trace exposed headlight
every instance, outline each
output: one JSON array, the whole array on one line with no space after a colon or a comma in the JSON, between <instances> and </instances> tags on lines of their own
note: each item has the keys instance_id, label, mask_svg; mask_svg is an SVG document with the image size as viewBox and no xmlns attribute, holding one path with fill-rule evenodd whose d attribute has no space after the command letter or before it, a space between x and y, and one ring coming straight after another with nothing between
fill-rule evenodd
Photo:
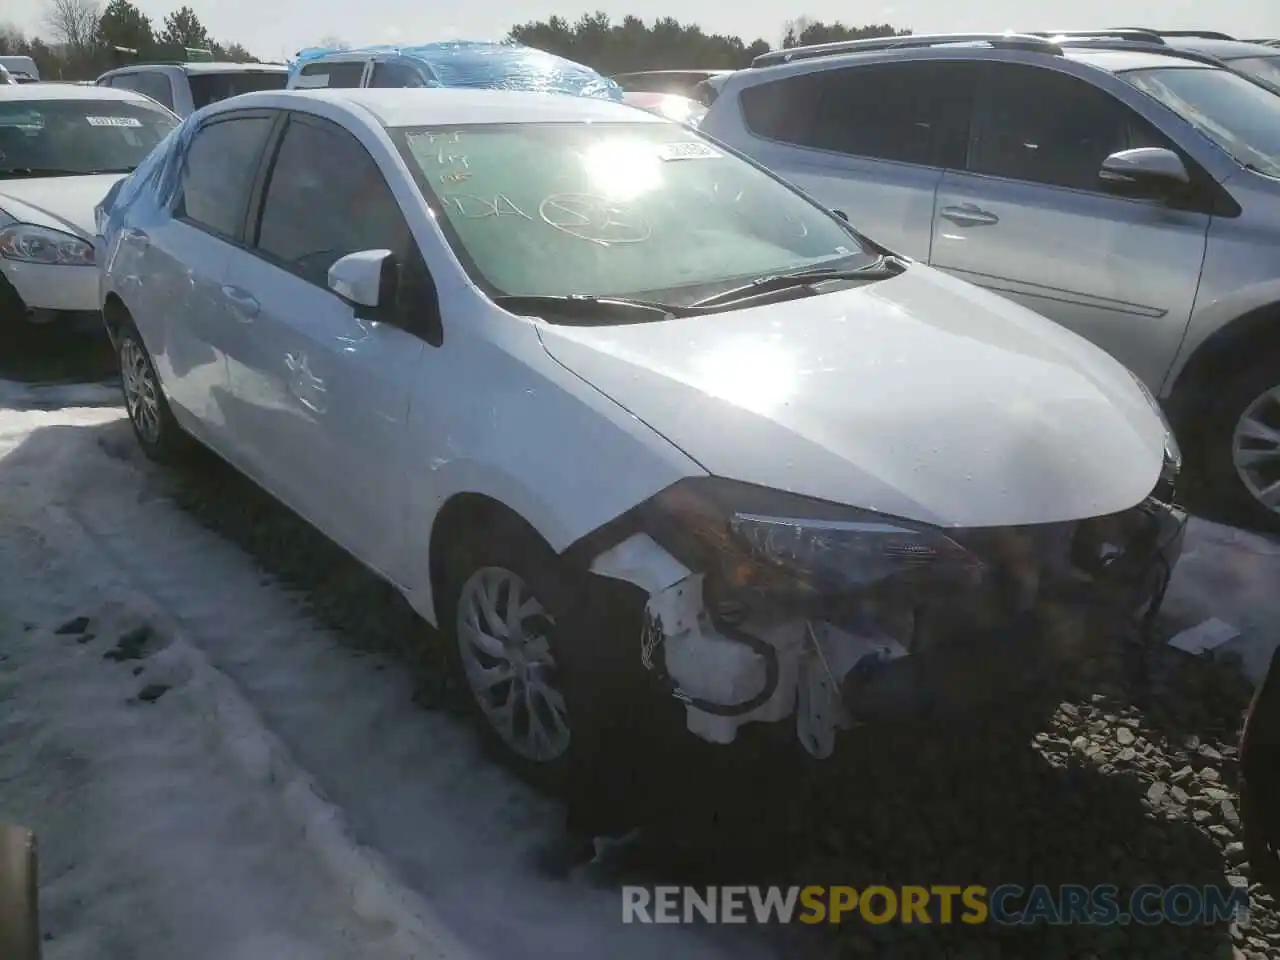
<instances>
[{"instance_id":1,"label":"exposed headlight","mask_svg":"<svg viewBox=\"0 0 1280 960\"><path fill-rule=\"evenodd\" d=\"M932 582L977 583L985 570L981 560L938 528L877 513L750 485L713 478L698 478L679 482L653 499L651 521L658 539L687 565L710 573L710 580L729 591L788 595L796 598L852 595L895 578L925 576Z\"/></svg>"},{"instance_id":2,"label":"exposed headlight","mask_svg":"<svg viewBox=\"0 0 1280 960\"><path fill-rule=\"evenodd\" d=\"M94 262L94 251L92 245L84 240L67 233L31 224L13 223L0 229L0 256L13 261L45 265L93 266Z\"/></svg>"}]
</instances>

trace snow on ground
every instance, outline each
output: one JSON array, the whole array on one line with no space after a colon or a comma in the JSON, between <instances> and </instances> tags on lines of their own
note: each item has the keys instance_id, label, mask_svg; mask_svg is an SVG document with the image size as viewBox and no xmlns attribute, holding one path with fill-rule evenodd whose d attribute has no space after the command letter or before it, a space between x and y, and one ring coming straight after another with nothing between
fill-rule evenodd
<instances>
[{"instance_id":1,"label":"snow on ground","mask_svg":"<svg viewBox=\"0 0 1280 960\"><path fill-rule=\"evenodd\" d=\"M42 844L48 959L112 956L132 959L287 960L302 958L478 956L512 958L768 957L778 955L756 935L723 927L623 926L618 890L544 879L531 864L533 850L559 830L561 811L481 756L464 722L414 706L408 678L377 658L356 656L304 614L298 601L263 575L245 554L204 529L162 497L156 471L140 460L119 409L0 410L0 608L3 617L0 692L6 721L0 743L0 815L38 829ZM138 660L103 660L137 626L151 631ZM90 639L55 632L67 619L88 616ZM169 686L155 702L135 702L150 683Z\"/></svg>"},{"instance_id":2,"label":"snow on ground","mask_svg":"<svg viewBox=\"0 0 1280 960\"><path fill-rule=\"evenodd\" d=\"M47 958L267 960L478 956L512 958L767 957L778 953L760 937L728 928L622 926L618 891L545 880L529 864L534 848L559 829L560 810L481 757L464 722L414 706L409 679L390 663L346 649L305 613L298 599L265 576L243 552L198 525L166 498L162 475L140 459L119 408L55 407L86 402L86 393L50 388L19 402L46 409L0 410L0 817L35 827L41 836ZM1218 616L1243 632L1229 647L1257 666L1280 634L1280 543L1195 520L1167 605L1181 624ZM76 616L89 618L83 634L56 632ZM17 401L16 391L0 389L0 405Z\"/></svg>"}]
</instances>

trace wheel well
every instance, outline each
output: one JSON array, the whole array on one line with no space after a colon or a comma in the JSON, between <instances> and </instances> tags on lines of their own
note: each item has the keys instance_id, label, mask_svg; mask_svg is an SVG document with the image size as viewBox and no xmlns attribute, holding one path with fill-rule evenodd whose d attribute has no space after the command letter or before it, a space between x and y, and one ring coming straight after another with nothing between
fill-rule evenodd
<instances>
[{"instance_id":1,"label":"wheel well","mask_svg":"<svg viewBox=\"0 0 1280 960\"><path fill-rule=\"evenodd\" d=\"M461 493L453 496L444 504L433 523L428 550L430 580L433 594L433 604L438 614L441 594L448 582L450 547L470 530L486 529L490 535L495 528L503 528L517 535L524 535L545 544L545 540L532 525L509 507L486 495L474 493Z\"/></svg>"},{"instance_id":2,"label":"wheel well","mask_svg":"<svg viewBox=\"0 0 1280 960\"><path fill-rule=\"evenodd\" d=\"M1206 408L1219 391L1223 378L1251 365L1260 357L1280 350L1280 302L1262 307L1241 316L1218 330L1198 348L1181 371L1169 395L1169 411L1176 427L1188 426Z\"/></svg>"},{"instance_id":3,"label":"wheel well","mask_svg":"<svg viewBox=\"0 0 1280 960\"><path fill-rule=\"evenodd\" d=\"M103 317L109 333L114 343L123 323L128 321L131 316L123 301L115 292L108 294L103 307Z\"/></svg>"}]
</instances>

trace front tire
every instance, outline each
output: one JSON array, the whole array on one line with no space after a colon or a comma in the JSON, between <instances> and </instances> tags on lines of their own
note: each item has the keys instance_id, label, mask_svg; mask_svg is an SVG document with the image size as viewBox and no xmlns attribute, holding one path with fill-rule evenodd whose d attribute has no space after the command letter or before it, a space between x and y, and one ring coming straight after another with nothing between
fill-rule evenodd
<instances>
[{"instance_id":1,"label":"front tire","mask_svg":"<svg viewBox=\"0 0 1280 960\"><path fill-rule=\"evenodd\" d=\"M513 518L495 518L467 531L452 551L441 592L440 621L451 670L489 752L529 782L558 795L580 792L582 785L599 778L631 716L629 708L643 688L638 649L642 598L630 584L599 584L599 578L567 572L562 559L532 531Z\"/></svg>"},{"instance_id":2,"label":"front tire","mask_svg":"<svg viewBox=\"0 0 1280 960\"><path fill-rule=\"evenodd\" d=\"M187 438L173 416L151 358L135 326L127 321L122 323L116 337L116 348L121 387L130 424L145 455L154 461L167 464L176 462L187 449Z\"/></svg>"},{"instance_id":3,"label":"front tire","mask_svg":"<svg viewBox=\"0 0 1280 960\"><path fill-rule=\"evenodd\" d=\"M1244 370L1226 385L1201 425L1201 461L1211 496L1255 527L1280 533L1280 363L1270 357Z\"/></svg>"}]
</instances>

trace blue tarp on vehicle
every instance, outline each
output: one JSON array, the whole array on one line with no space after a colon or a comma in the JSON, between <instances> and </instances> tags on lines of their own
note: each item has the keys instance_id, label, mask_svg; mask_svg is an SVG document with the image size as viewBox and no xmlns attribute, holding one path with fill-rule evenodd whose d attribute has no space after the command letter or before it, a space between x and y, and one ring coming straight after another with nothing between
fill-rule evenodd
<instances>
[{"instance_id":1,"label":"blue tarp on vehicle","mask_svg":"<svg viewBox=\"0 0 1280 960\"><path fill-rule=\"evenodd\" d=\"M360 54L394 53L413 60L426 68L431 86L483 89L501 89L561 93L622 101L622 90L615 82L584 65L540 50L510 42L454 40L412 45L374 45L348 49L310 48L301 51L290 65L292 75L314 59L333 53Z\"/></svg>"}]
</instances>

